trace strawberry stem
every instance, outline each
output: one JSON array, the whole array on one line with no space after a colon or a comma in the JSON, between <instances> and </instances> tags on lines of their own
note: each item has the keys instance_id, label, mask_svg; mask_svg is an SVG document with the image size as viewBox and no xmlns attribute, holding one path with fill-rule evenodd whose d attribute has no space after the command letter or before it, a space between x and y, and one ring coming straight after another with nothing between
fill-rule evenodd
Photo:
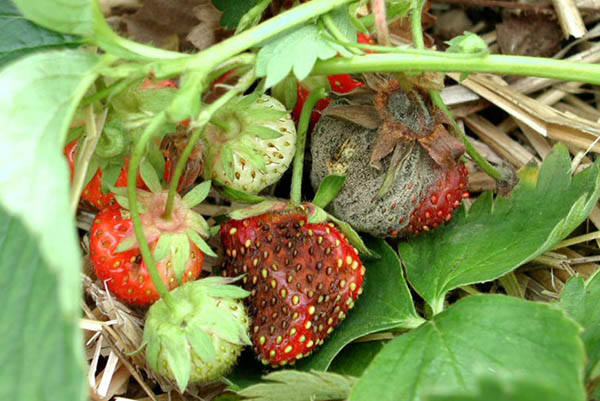
<instances>
[{"instance_id":1,"label":"strawberry stem","mask_svg":"<svg viewBox=\"0 0 600 401\"><path fill-rule=\"evenodd\" d=\"M445 113L451 122L455 132L462 140L466 150L473 160L478 164L480 168L497 181L500 181L504 178L502 173L492 166L477 150L468 139L463 131L459 126L451 113L443 101L439 92L435 90L429 90L429 92L432 102ZM421 21L424 1L420 0L416 0L416 4L411 15L411 26L414 46L418 49L425 49L422 28L422 23Z\"/></svg>"},{"instance_id":2,"label":"strawberry stem","mask_svg":"<svg viewBox=\"0 0 600 401\"><path fill-rule=\"evenodd\" d=\"M186 163L193 150L195 145L201 136L204 129L215 113L228 102L237 95L246 91L254 81L255 77L253 69L240 78L239 82L234 87L204 109L200 113L197 119L192 123L194 130L187 144L178 161L169 186L168 196L164 214L164 219L170 219L173 210L174 198L178 184L185 168Z\"/></svg>"},{"instance_id":3,"label":"strawberry stem","mask_svg":"<svg viewBox=\"0 0 600 401\"><path fill-rule=\"evenodd\" d=\"M290 200L295 203L301 203L301 192L305 146L307 133L313 109L319 100L327 96L327 94L324 88L320 87L312 91L307 98L302 108L298 126L295 157L293 163L292 180L290 196Z\"/></svg>"},{"instance_id":4,"label":"strawberry stem","mask_svg":"<svg viewBox=\"0 0 600 401\"><path fill-rule=\"evenodd\" d=\"M141 161L148 144L155 136L167 121L167 117L166 112L162 111L156 115L145 129L136 145L129 163L128 178L128 193L130 212L135 234L139 245L141 254L145 263L153 283L160 297L163 298L169 307L173 307L172 297L169 293L168 288L162 280L157 269L153 256L146 238L144 232L137 201L137 191L136 184L137 176Z\"/></svg>"}]
</instances>

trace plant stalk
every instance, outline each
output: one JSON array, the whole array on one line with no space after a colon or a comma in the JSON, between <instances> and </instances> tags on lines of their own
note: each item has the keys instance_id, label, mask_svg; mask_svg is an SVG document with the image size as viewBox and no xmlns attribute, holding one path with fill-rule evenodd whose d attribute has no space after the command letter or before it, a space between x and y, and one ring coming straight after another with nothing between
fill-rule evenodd
<instances>
[{"instance_id":1,"label":"plant stalk","mask_svg":"<svg viewBox=\"0 0 600 401\"><path fill-rule=\"evenodd\" d=\"M240 78L239 82L231 89L201 111L195 122L195 129L192 134L178 161L170 183L167 201L164 216L166 219L170 218L173 209L174 199L177 189L178 184L185 168L186 163L202 133L214 114L229 101L240 93L242 93L248 89L254 81L255 77L253 69Z\"/></svg>"},{"instance_id":2,"label":"plant stalk","mask_svg":"<svg viewBox=\"0 0 600 401\"><path fill-rule=\"evenodd\" d=\"M321 87L311 92L303 105L299 121L296 142L296 150L293 164L291 190L290 195L290 200L297 204L301 202L301 191L303 170L304 156L307 132L309 127L312 111L318 101L327 96L325 89Z\"/></svg>"},{"instance_id":3,"label":"plant stalk","mask_svg":"<svg viewBox=\"0 0 600 401\"><path fill-rule=\"evenodd\" d=\"M152 254L144 232L137 201L137 194L136 181L140 163L148 144L154 137L162 126L167 122L167 117L166 112L162 111L156 115L145 129L135 147L129 163L128 178L128 195L131 217L135 233L140 249L142 256L148 270L153 283L158 293L172 309L173 301L168 289L162 280L158 272L155 261Z\"/></svg>"}]
</instances>

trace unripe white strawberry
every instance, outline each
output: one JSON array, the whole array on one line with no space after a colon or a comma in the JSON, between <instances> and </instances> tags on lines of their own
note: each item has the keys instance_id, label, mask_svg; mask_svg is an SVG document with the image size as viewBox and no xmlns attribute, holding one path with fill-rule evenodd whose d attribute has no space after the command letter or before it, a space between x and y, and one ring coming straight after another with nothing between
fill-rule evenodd
<instances>
[{"instance_id":1,"label":"unripe white strawberry","mask_svg":"<svg viewBox=\"0 0 600 401\"><path fill-rule=\"evenodd\" d=\"M289 166L295 152L296 132L293 120L282 104L271 96L251 94L233 100L216 113L205 130L203 137L205 152L205 164L204 177L237 190L253 194L278 181Z\"/></svg>"},{"instance_id":2,"label":"unripe white strawberry","mask_svg":"<svg viewBox=\"0 0 600 401\"><path fill-rule=\"evenodd\" d=\"M148 310L144 331L144 341L146 345L146 358L150 367L157 372L176 381L179 388L182 393L189 383L204 383L216 380L226 374L235 363L244 345L250 344L248 333L249 319L240 299L245 297L250 293L234 285L227 285L234 280L217 277L211 277L187 283L170 292L170 302L162 298Z\"/></svg>"}]
</instances>

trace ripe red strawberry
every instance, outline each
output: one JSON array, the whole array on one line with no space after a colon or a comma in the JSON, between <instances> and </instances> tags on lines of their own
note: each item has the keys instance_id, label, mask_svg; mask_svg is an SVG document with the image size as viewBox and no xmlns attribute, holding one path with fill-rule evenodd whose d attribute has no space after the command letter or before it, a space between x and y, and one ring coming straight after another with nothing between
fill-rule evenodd
<instances>
[{"instance_id":1,"label":"ripe red strawberry","mask_svg":"<svg viewBox=\"0 0 600 401\"><path fill-rule=\"evenodd\" d=\"M208 193L208 187L200 183L198 192L195 188L183 198L176 197L171 219L167 220L163 218L167 195L166 191L154 194L139 190L138 199L142 212L141 217L145 234L157 264L157 268L162 280L170 290L181 284L199 277L201 273L205 254L215 255L202 239L208 232L208 227L203 218L191 210L192 206L202 200L204 196L197 197L199 191ZM99 279L105 283L110 291L121 300L138 305L148 305L156 301L159 297L142 257L134 235L133 224L128 211L117 204L101 209L97 215L90 230L90 257Z\"/></svg>"},{"instance_id":2,"label":"ripe red strawberry","mask_svg":"<svg viewBox=\"0 0 600 401\"><path fill-rule=\"evenodd\" d=\"M253 320L251 335L254 348L263 363L277 365L291 363L310 354L344 318L361 292L365 270L355 249L332 223L308 223L307 212L311 205L304 204L293 208L287 207L282 211L270 212L241 220L230 220L223 224L220 231L221 240L225 250L224 273L232 277L244 274L243 287L252 293L249 299L249 313Z\"/></svg>"},{"instance_id":3,"label":"ripe red strawberry","mask_svg":"<svg viewBox=\"0 0 600 401\"><path fill-rule=\"evenodd\" d=\"M113 192L104 192L102 189L102 178L103 172L100 167L95 174L85 187L81 195L81 199L99 209L111 205L115 203L115 198ZM78 138L67 145L64 149L64 153L67 159L71 173L71 178L73 177L74 171L75 157L79 141ZM123 167L119 175L114 184L115 187L127 187L128 162L128 158L125 158ZM140 175L138 174L136 186L141 189L147 189Z\"/></svg>"},{"instance_id":4,"label":"ripe red strawberry","mask_svg":"<svg viewBox=\"0 0 600 401\"><path fill-rule=\"evenodd\" d=\"M453 212L460 204L463 198L469 198L469 193L465 190L468 179L468 171L466 167L463 163L458 163L455 169L451 169L445 170L445 174L439 178L437 182L430 188L430 195L424 198L421 202L411 214L408 229L413 234L417 234L423 231L428 231L451 219Z\"/></svg>"}]
</instances>

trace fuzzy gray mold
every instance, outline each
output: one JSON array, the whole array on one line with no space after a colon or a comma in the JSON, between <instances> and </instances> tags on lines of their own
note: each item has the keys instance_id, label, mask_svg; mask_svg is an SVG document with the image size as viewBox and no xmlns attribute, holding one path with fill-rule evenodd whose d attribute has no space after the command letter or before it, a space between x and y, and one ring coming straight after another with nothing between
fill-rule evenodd
<instances>
[{"instance_id":1,"label":"fuzzy gray mold","mask_svg":"<svg viewBox=\"0 0 600 401\"><path fill-rule=\"evenodd\" d=\"M441 171L422 147L418 144L399 144L402 155L402 165L390 190L381 199L376 200L392 156L391 154L382 160L380 169L373 168L369 162L374 142L377 136L377 131L367 129L353 123L329 116L323 116L313 131L311 148L312 160L311 180L315 191L323 179L330 174L346 174L346 182L339 194L331 203L328 208L333 215L351 224L355 229L378 237L399 236L406 234L411 213L424 197L428 195L428 189L441 177Z\"/></svg>"}]
</instances>

